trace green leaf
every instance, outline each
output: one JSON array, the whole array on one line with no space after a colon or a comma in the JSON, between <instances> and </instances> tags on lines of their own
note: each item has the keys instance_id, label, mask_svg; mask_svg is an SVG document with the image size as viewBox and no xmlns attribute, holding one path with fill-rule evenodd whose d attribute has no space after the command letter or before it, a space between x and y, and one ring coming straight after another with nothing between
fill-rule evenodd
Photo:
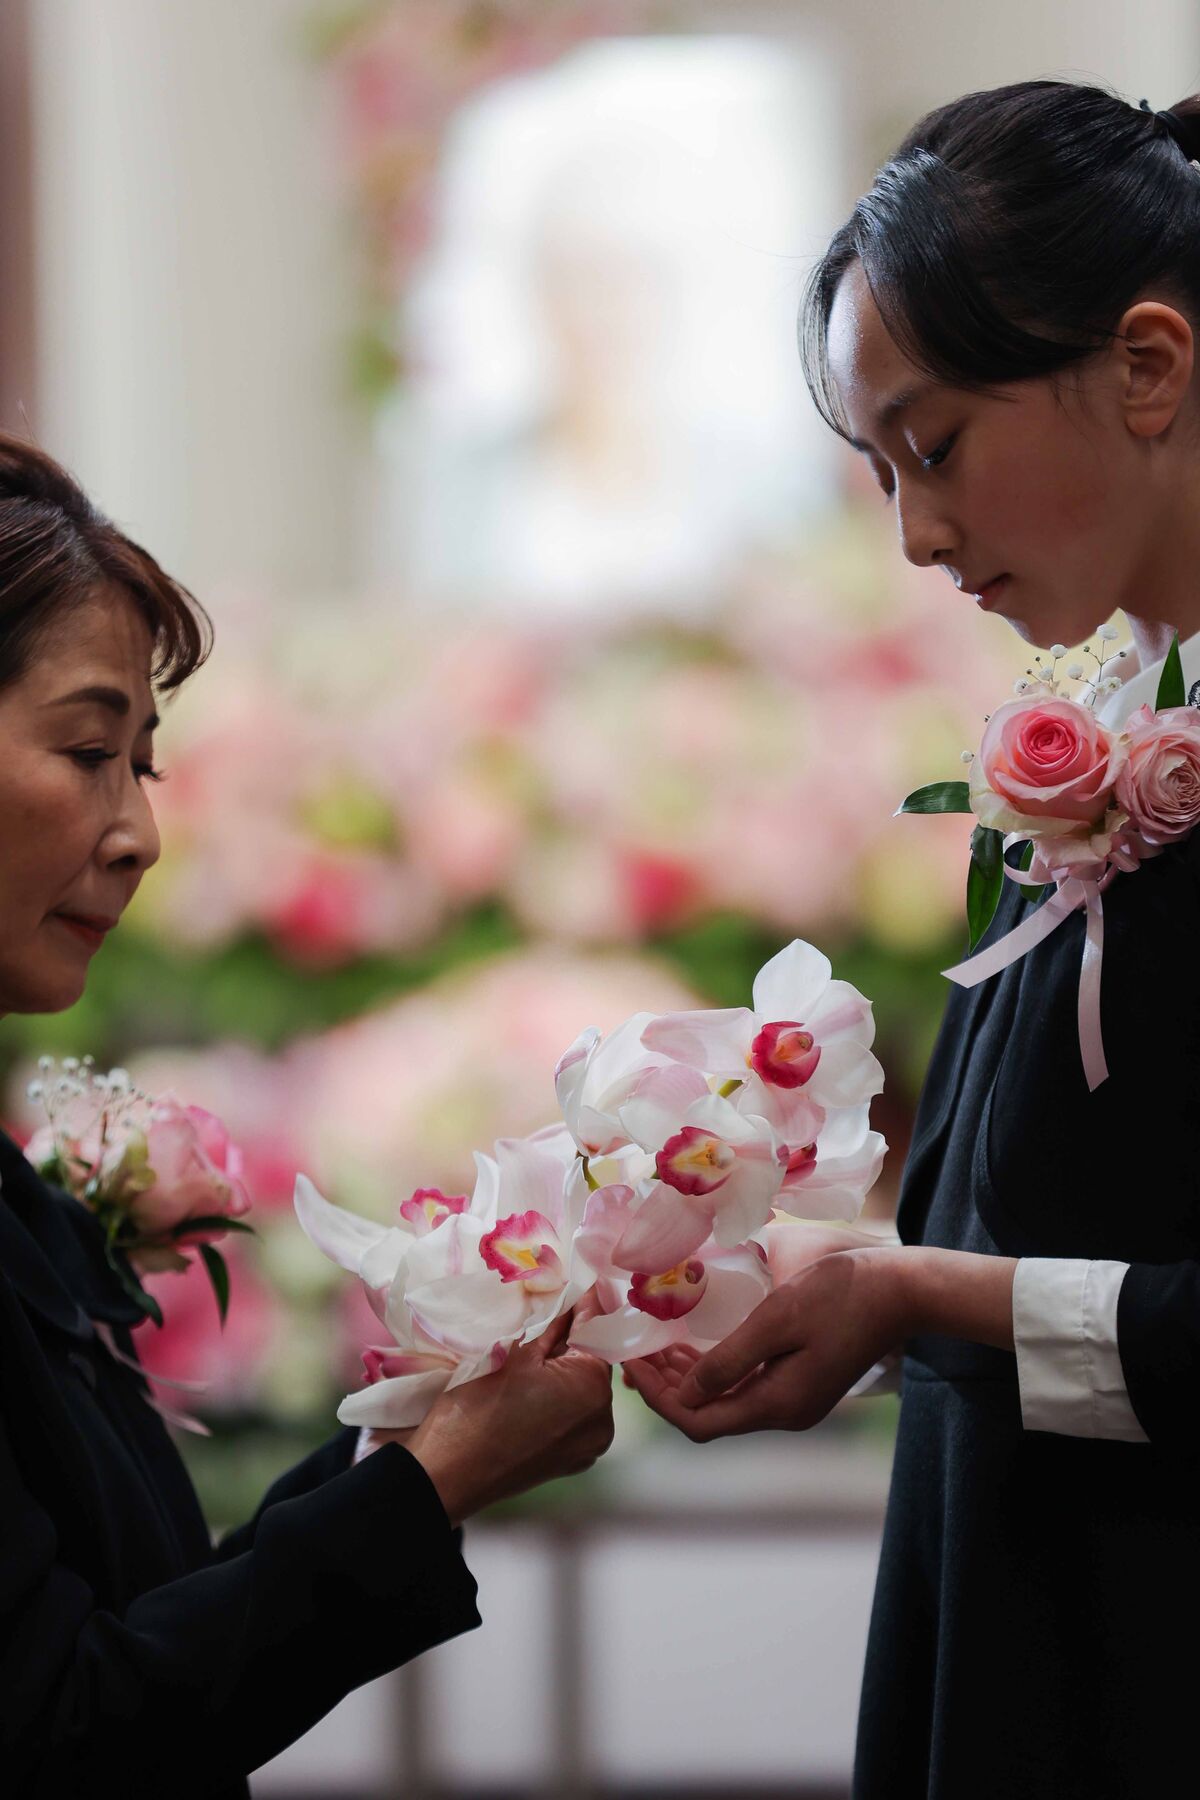
<instances>
[{"instance_id":1,"label":"green leaf","mask_svg":"<svg viewBox=\"0 0 1200 1800\"><path fill-rule=\"evenodd\" d=\"M171 1229L168 1235L173 1238L186 1236L198 1230L221 1229L255 1235L255 1228L237 1219L232 1219L220 1214L199 1216L185 1219Z\"/></svg>"},{"instance_id":2,"label":"green leaf","mask_svg":"<svg viewBox=\"0 0 1200 1800\"><path fill-rule=\"evenodd\" d=\"M1004 883L1003 862L1003 836L998 832L978 825L972 833L971 854L967 886L967 915L969 934L969 951L973 953L994 917Z\"/></svg>"},{"instance_id":3,"label":"green leaf","mask_svg":"<svg viewBox=\"0 0 1200 1800\"><path fill-rule=\"evenodd\" d=\"M222 1328L225 1322L228 1307L230 1286L228 1269L224 1259L218 1251L209 1244L202 1244L199 1249L213 1289Z\"/></svg>"},{"instance_id":4,"label":"green leaf","mask_svg":"<svg viewBox=\"0 0 1200 1800\"><path fill-rule=\"evenodd\" d=\"M906 798L899 809L898 813L930 814L967 813L971 811L968 782L964 781L946 781L927 785L915 791Z\"/></svg>"},{"instance_id":5,"label":"green leaf","mask_svg":"<svg viewBox=\"0 0 1200 1800\"><path fill-rule=\"evenodd\" d=\"M1173 635L1172 643L1165 659L1155 702L1155 711L1185 706L1186 702L1186 691L1180 654L1178 632Z\"/></svg>"},{"instance_id":6,"label":"green leaf","mask_svg":"<svg viewBox=\"0 0 1200 1800\"><path fill-rule=\"evenodd\" d=\"M112 1248L112 1244L106 1244L106 1259L125 1292L160 1329L164 1322L160 1306L154 1297L145 1290L132 1272L126 1259Z\"/></svg>"}]
</instances>

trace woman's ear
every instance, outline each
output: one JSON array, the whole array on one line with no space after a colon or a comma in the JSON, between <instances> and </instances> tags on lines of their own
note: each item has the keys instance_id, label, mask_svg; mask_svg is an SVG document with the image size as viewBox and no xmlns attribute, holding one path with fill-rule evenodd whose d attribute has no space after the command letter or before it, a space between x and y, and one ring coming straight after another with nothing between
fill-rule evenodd
<instances>
[{"instance_id":1,"label":"woman's ear","mask_svg":"<svg viewBox=\"0 0 1200 1800\"><path fill-rule=\"evenodd\" d=\"M1165 303L1146 300L1129 307L1119 323L1113 349L1118 362L1121 384L1120 401L1127 427L1136 437L1151 438L1162 434L1174 420L1189 391L1194 363L1194 335L1190 323L1180 311Z\"/></svg>"}]
</instances>

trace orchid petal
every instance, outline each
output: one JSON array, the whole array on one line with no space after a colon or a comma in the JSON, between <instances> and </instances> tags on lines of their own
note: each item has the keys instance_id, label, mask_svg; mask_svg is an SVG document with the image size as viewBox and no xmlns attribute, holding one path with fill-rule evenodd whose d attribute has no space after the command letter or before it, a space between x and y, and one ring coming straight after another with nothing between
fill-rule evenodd
<instances>
[{"instance_id":1,"label":"orchid petal","mask_svg":"<svg viewBox=\"0 0 1200 1800\"><path fill-rule=\"evenodd\" d=\"M771 1289L770 1272L753 1251L742 1251L736 1258L732 1255L708 1261L709 1281L707 1289L699 1304L686 1318L689 1335L698 1340L719 1341L740 1326Z\"/></svg>"},{"instance_id":2,"label":"orchid petal","mask_svg":"<svg viewBox=\"0 0 1200 1800\"><path fill-rule=\"evenodd\" d=\"M504 1284L489 1270L481 1267L478 1273L467 1272L408 1291L406 1298L408 1310L419 1327L437 1342L460 1355L478 1354L487 1345L516 1337L524 1327L529 1313L529 1304L519 1284Z\"/></svg>"},{"instance_id":3,"label":"orchid petal","mask_svg":"<svg viewBox=\"0 0 1200 1800\"><path fill-rule=\"evenodd\" d=\"M574 1346L588 1351L613 1364L652 1354L682 1340L686 1334L683 1321L658 1320L634 1308L623 1306L616 1312L595 1316L573 1326L569 1341Z\"/></svg>"},{"instance_id":4,"label":"orchid petal","mask_svg":"<svg viewBox=\"0 0 1200 1800\"><path fill-rule=\"evenodd\" d=\"M366 1288L376 1292L389 1288L416 1241L412 1233L393 1226L373 1245L364 1252L357 1271Z\"/></svg>"},{"instance_id":5,"label":"orchid petal","mask_svg":"<svg viewBox=\"0 0 1200 1800\"><path fill-rule=\"evenodd\" d=\"M742 1152L726 1182L712 1198L714 1209L713 1235L722 1247L731 1247L742 1244L768 1221L774 1201L783 1183L784 1173L773 1139L762 1141L754 1152Z\"/></svg>"},{"instance_id":6,"label":"orchid petal","mask_svg":"<svg viewBox=\"0 0 1200 1800\"><path fill-rule=\"evenodd\" d=\"M806 1024L828 987L832 971L829 959L812 945L797 938L761 968L755 979L752 992L754 1013L765 1022L783 1019L797 1020Z\"/></svg>"},{"instance_id":7,"label":"orchid petal","mask_svg":"<svg viewBox=\"0 0 1200 1800\"><path fill-rule=\"evenodd\" d=\"M666 1014L652 1021L642 1034L642 1043L649 1050L663 1054L675 1062L712 1074L744 1076L747 1052L756 1027L755 1015L745 1007Z\"/></svg>"},{"instance_id":8,"label":"orchid petal","mask_svg":"<svg viewBox=\"0 0 1200 1800\"><path fill-rule=\"evenodd\" d=\"M822 1045L826 1046L844 1036L850 1037L869 1049L875 1038L875 1021L871 1002L851 984L839 979L832 979L806 1021Z\"/></svg>"},{"instance_id":9,"label":"orchid petal","mask_svg":"<svg viewBox=\"0 0 1200 1800\"><path fill-rule=\"evenodd\" d=\"M850 1038L841 1038L823 1046L821 1058L811 1083L811 1092L821 1105L829 1107L853 1107L865 1102L882 1091L884 1086L884 1072L877 1058L859 1043Z\"/></svg>"},{"instance_id":10,"label":"orchid petal","mask_svg":"<svg viewBox=\"0 0 1200 1800\"><path fill-rule=\"evenodd\" d=\"M612 1250L611 1261L617 1267L631 1272L658 1273L671 1268L684 1260L700 1247L712 1231L713 1207L712 1198L685 1196L657 1183Z\"/></svg>"},{"instance_id":11,"label":"orchid petal","mask_svg":"<svg viewBox=\"0 0 1200 1800\"><path fill-rule=\"evenodd\" d=\"M380 1429L407 1429L420 1424L433 1403L446 1388L451 1376L450 1367L419 1374L389 1378L369 1385L346 1396L338 1407L337 1418L342 1424Z\"/></svg>"},{"instance_id":12,"label":"orchid petal","mask_svg":"<svg viewBox=\"0 0 1200 1800\"><path fill-rule=\"evenodd\" d=\"M710 1097L706 1082L700 1072L681 1065L674 1065L652 1070L641 1083L636 1094L621 1107L619 1123L631 1139L647 1152L657 1152L679 1129L681 1121L692 1122L689 1109L698 1101Z\"/></svg>"},{"instance_id":13,"label":"orchid petal","mask_svg":"<svg viewBox=\"0 0 1200 1800\"><path fill-rule=\"evenodd\" d=\"M357 1274L364 1254L375 1247L393 1229L336 1206L322 1196L308 1177L301 1173L295 1179L294 1206L300 1225L313 1244L332 1261L352 1273Z\"/></svg>"},{"instance_id":14,"label":"orchid petal","mask_svg":"<svg viewBox=\"0 0 1200 1800\"><path fill-rule=\"evenodd\" d=\"M574 1238L574 1251L592 1271L598 1273L611 1263L614 1248L633 1219L634 1190L627 1185L620 1184L604 1187L588 1194L582 1223Z\"/></svg>"}]
</instances>

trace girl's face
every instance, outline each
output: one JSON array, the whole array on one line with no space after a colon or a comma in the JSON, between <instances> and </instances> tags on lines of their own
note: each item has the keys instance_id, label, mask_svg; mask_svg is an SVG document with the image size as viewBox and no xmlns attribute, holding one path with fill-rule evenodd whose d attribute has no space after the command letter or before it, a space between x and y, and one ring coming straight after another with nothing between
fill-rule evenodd
<instances>
[{"instance_id":1,"label":"girl's face","mask_svg":"<svg viewBox=\"0 0 1200 1800\"><path fill-rule=\"evenodd\" d=\"M63 616L21 678L0 692L0 1013L63 1010L82 995L91 958L120 917L146 871L157 859L160 845L144 783L152 778L152 732L157 723L150 681L151 635L133 605L122 595L101 595Z\"/></svg>"},{"instance_id":2,"label":"girl's face","mask_svg":"<svg viewBox=\"0 0 1200 1800\"><path fill-rule=\"evenodd\" d=\"M985 396L931 382L909 363L886 329L860 264L854 263L840 281L827 332L829 364L857 448L867 455L881 488L895 507L903 554L916 565L942 565L966 597L1006 618L1026 641L1042 647L1079 644L1122 605L1143 614L1171 505L1161 457L1147 454L1155 435L1131 404L1136 372L1127 354L1095 357L1057 385L1048 378L1008 384Z\"/></svg>"}]
</instances>

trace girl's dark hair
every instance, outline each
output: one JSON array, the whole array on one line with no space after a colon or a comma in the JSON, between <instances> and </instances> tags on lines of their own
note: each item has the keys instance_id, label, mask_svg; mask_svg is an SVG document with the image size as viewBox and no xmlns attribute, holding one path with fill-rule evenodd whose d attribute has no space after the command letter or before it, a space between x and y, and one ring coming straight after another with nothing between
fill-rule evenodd
<instances>
[{"instance_id":1,"label":"girl's dark hair","mask_svg":"<svg viewBox=\"0 0 1200 1800\"><path fill-rule=\"evenodd\" d=\"M189 592L165 573L156 561L94 507L72 476L48 455L21 439L0 432L0 690L22 677L53 625L74 608L108 590L120 590L133 602L149 629L153 644L152 684L162 690L176 689L205 659L211 646L211 626L206 614Z\"/></svg>"},{"instance_id":2,"label":"girl's dark hair","mask_svg":"<svg viewBox=\"0 0 1200 1800\"><path fill-rule=\"evenodd\" d=\"M1129 304L1154 288L1200 323L1200 172L1188 158L1200 158L1200 94L1174 105L1170 121L1098 87L1040 79L967 95L928 114L912 130L835 236L809 279L800 318L801 353L808 386L822 417L843 437L848 432L827 363L827 328L835 294L845 271L858 260L891 337L913 365L936 382L973 391L1056 373L1102 349Z\"/></svg>"}]
</instances>

